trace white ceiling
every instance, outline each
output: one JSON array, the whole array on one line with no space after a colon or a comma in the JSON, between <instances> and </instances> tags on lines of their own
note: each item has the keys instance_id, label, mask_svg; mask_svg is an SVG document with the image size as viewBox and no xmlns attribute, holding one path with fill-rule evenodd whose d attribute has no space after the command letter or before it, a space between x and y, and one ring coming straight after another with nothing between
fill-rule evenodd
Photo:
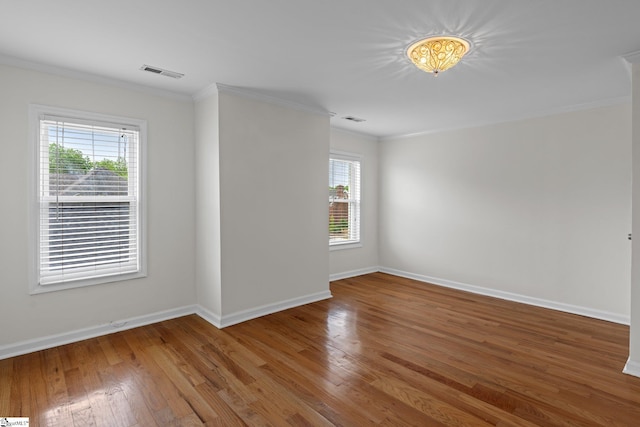
<instances>
[{"instance_id":1,"label":"white ceiling","mask_svg":"<svg viewBox=\"0 0 640 427\"><path fill-rule=\"evenodd\" d=\"M218 82L335 113L331 125L374 136L385 137L432 131L524 118L590 106L615 103L630 97L630 73L622 55L640 50L640 0L225 0L55 0L0 0L0 62L18 64L39 64L189 96L193 96ZM460 35L472 43L472 51L455 67L436 78L413 67L405 57L405 48L418 38L436 34ZM143 63L186 74L184 78L177 80L140 71ZM354 123L341 119L347 115L365 118L367 122Z\"/></svg>"}]
</instances>

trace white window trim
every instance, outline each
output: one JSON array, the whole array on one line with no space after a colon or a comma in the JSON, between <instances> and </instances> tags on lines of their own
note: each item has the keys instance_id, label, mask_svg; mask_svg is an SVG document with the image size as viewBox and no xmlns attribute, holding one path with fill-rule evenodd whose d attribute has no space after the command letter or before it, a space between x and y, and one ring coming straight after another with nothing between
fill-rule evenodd
<instances>
[{"instance_id":1,"label":"white window trim","mask_svg":"<svg viewBox=\"0 0 640 427\"><path fill-rule=\"evenodd\" d=\"M339 242L329 243L329 250L333 251L359 248L363 247L364 234L363 232L364 228L363 224L364 220L363 211L363 172L365 167L364 164L364 156L361 154L336 150L330 150L329 158L357 161L360 163L360 198L359 205L360 215L359 222L360 226L359 235L359 240L354 242Z\"/></svg>"},{"instance_id":2,"label":"white window trim","mask_svg":"<svg viewBox=\"0 0 640 427\"><path fill-rule=\"evenodd\" d=\"M146 120L130 118L35 104L30 104L28 113L29 117L28 141L29 151L27 171L29 186L28 190L29 258L28 278L30 295L37 294L141 278L147 276L147 247L146 243L147 229L146 208L147 130L147 124ZM137 225L139 241L139 258L140 268L138 272L125 274L84 279L57 284L40 285L38 275L39 241L38 237L40 212L38 190L40 131L40 117L44 114L59 116L76 120L80 122L87 120L136 126L139 130L139 178L138 199L139 221Z\"/></svg>"},{"instance_id":3,"label":"white window trim","mask_svg":"<svg viewBox=\"0 0 640 427\"><path fill-rule=\"evenodd\" d=\"M336 243L330 244L329 248L331 252L332 251L350 249L359 248L363 247L362 240L361 238L359 242L354 242Z\"/></svg>"}]
</instances>

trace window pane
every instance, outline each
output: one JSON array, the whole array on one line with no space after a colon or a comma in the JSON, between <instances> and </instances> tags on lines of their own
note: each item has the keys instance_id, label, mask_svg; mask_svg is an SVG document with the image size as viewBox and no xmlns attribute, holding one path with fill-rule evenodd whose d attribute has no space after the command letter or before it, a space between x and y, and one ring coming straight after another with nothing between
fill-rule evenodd
<instances>
[{"instance_id":1,"label":"window pane","mask_svg":"<svg viewBox=\"0 0 640 427\"><path fill-rule=\"evenodd\" d=\"M111 203L49 203L46 229L49 233L42 236L46 242L41 253L41 266L44 277L58 276L70 271L85 271L89 275L101 275L116 266L121 271L135 271L137 252L135 242L135 236L131 236L131 222L136 219L134 210L129 202L115 202Z\"/></svg>"},{"instance_id":2,"label":"window pane","mask_svg":"<svg viewBox=\"0 0 640 427\"><path fill-rule=\"evenodd\" d=\"M329 230L330 240L342 240L349 239L349 204L335 201L330 203L329 208Z\"/></svg>"},{"instance_id":3,"label":"window pane","mask_svg":"<svg viewBox=\"0 0 640 427\"><path fill-rule=\"evenodd\" d=\"M139 131L134 126L113 124L87 120L66 118L42 114L40 118L39 165L39 182L40 207L38 239L39 252L38 271L38 285L47 285L140 272L139 193L138 173L139 169Z\"/></svg>"},{"instance_id":4,"label":"window pane","mask_svg":"<svg viewBox=\"0 0 640 427\"><path fill-rule=\"evenodd\" d=\"M331 156L329 166L329 239L330 245L344 243L351 243L360 242L360 161L354 157L350 158L345 156Z\"/></svg>"}]
</instances>

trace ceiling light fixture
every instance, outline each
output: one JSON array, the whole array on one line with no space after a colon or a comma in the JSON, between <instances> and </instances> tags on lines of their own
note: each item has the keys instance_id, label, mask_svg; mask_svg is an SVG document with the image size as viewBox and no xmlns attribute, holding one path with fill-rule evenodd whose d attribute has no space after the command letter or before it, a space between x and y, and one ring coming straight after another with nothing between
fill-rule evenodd
<instances>
[{"instance_id":1,"label":"ceiling light fixture","mask_svg":"<svg viewBox=\"0 0 640 427\"><path fill-rule=\"evenodd\" d=\"M407 49L407 56L416 67L426 72L433 73L435 77L441 72L446 70L456 65L463 56L469 51L470 45L466 40L457 37L445 36L438 36L423 39L416 42Z\"/></svg>"}]
</instances>

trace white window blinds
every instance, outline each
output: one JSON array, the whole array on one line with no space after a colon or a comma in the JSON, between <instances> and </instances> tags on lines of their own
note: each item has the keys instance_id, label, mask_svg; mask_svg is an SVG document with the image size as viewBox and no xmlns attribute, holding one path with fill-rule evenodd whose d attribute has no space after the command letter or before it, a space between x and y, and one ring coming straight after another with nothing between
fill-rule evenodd
<instances>
[{"instance_id":1,"label":"white window blinds","mask_svg":"<svg viewBox=\"0 0 640 427\"><path fill-rule=\"evenodd\" d=\"M140 272L140 228L140 132L137 126L39 114L38 161L37 169L39 214L37 231L38 249L38 285L43 286Z\"/></svg>"},{"instance_id":2,"label":"white window blinds","mask_svg":"<svg viewBox=\"0 0 640 427\"><path fill-rule=\"evenodd\" d=\"M356 243L360 242L360 188L361 184L360 173L361 162L358 157L343 154L331 153L329 167L329 245L335 245Z\"/></svg>"}]
</instances>

